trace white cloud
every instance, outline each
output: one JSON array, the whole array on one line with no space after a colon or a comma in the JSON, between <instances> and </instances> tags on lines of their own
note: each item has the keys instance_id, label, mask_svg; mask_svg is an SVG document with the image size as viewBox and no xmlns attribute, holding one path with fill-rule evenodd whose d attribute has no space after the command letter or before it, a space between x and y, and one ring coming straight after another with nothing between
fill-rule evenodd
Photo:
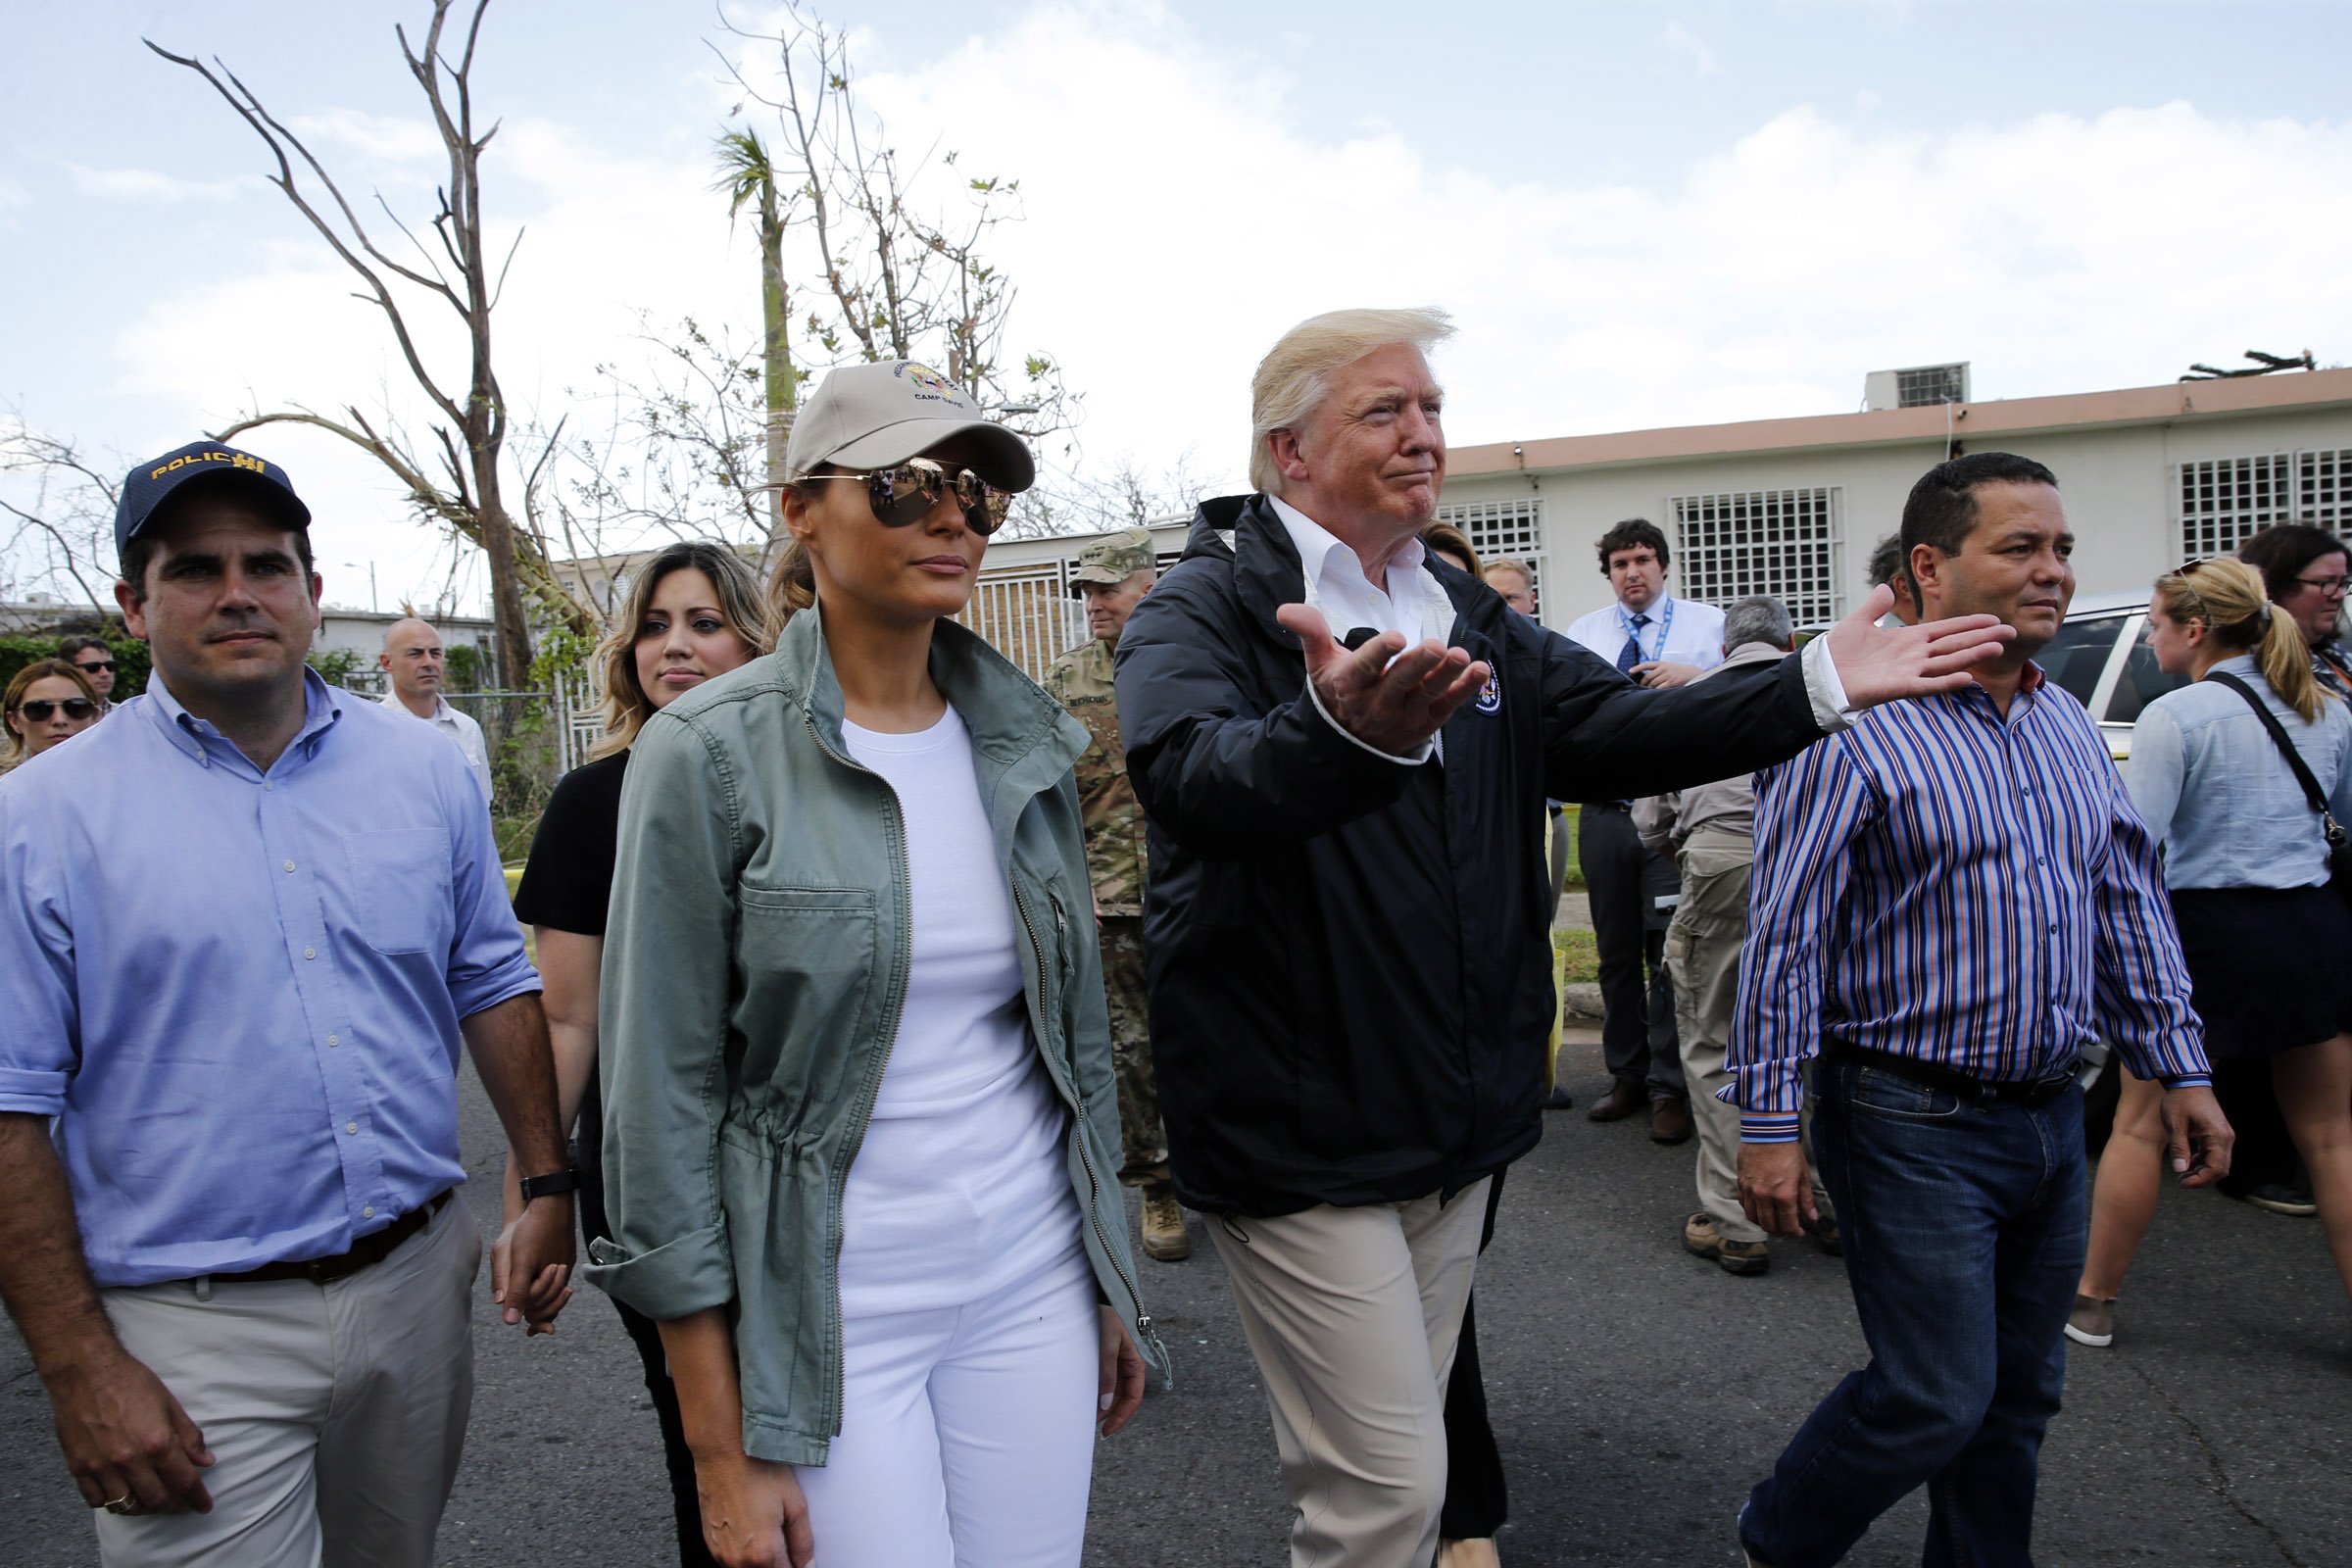
<instances>
[{"instance_id":1,"label":"white cloud","mask_svg":"<svg viewBox=\"0 0 2352 1568\"><path fill-rule=\"evenodd\" d=\"M438 168L446 158L445 146L420 102L416 116L383 116L347 108L286 117L286 124L324 161L335 149L359 153L382 165Z\"/></svg>"},{"instance_id":2,"label":"white cloud","mask_svg":"<svg viewBox=\"0 0 2352 1568\"><path fill-rule=\"evenodd\" d=\"M232 201L255 181L246 178L189 179L156 171L140 169L98 170L71 162L67 166L75 190L83 194L147 202Z\"/></svg>"},{"instance_id":3,"label":"white cloud","mask_svg":"<svg viewBox=\"0 0 2352 1568\"><path fill-rule=\"evenodd\" d=\"M1668 47L1690 56L1694 73L1701 76L1717 74L1721 69L1718 57L1704 40L1679 21L1671 21L1661 33L1659 41Z\"/></svg>"},{"instance_id":4,"label":"white cloud","mask_svg":"<svg viewBox=\"0 0 2352 1568\"><path fill-rule=\"evenodd\" d=\"M1188 449L1224 484L1243 480L1250 370L1277 334L1303 317L1347 303L1442 304L1463 329L1443 357L1451 439L1466 443L1850 409L1873 367L1970 358L1979 396L2016 396L2155 382L2253 343L2343 357L2352 325L2352 125L2218 120L2186 103L1912 132L1792 105L1665 182L1610 185L1583 175L1570 148L1547 178L1504 183L1482 169L1432 162L1402 103L1362 132L1310 122L1288 75L1202 40L1165 12L1047 2L926 66L886 71L872 49L858 88L901 149L959 148L958 172L1017 174L1026 220L999 229L991 255L1020 287L1008 352L1051 351L1086 397L1085 458L1160 467ZM606 129L510 114L484 178L499 232L527 229L497 333L510 403L553 412L597 361L633 355L634 311L748 323L756 312L749 234L730 234L698 135L618 157L602 151ZM248 400L414 404L377 322L313 242L290 226L240 272L161 301L117 342L127 387L172 398L215 426ZM345 114L305 121L353 160L355 196L379 159L428 182L439 149L388 121ZM398 517L363 462L312 440L312 470L341 489L321 515ZM384 597L436 586L430 540L403 520L367 525L385 542ZM680 87L672 127L716 126L732 96L710 85ZM386 181L394 205L421 223L431 187ZM456 352L452 330L429 312L437 357Z\"/></svg>"},{"instance_id":5,"label":"white cloud","mask_svg":"<svg viewBox=\"0 0 2352 1568\"><path fill-rule=\"evenodd\" d=\"M1914 133L1878 131L1794 106L1690 169L1676 184L1645 188L1591 183L1567 160L1553 178L1506 186L1478 169L1432 166L1404 132L1332 140L1290 114L1281 77L1237 71L1175 26L1104 24L1101 13L1048 5L917 74L864 77L862 88L906 143L943 124L970 162L1021 174L1029 221L1004 233L1002 261L1023 286L1020 341L1055 348L1089 398L1088 452L1175 452L1190 442L1238 480L1253 361L1285 325L1342 303L1434 302L1454 310L1463 331L1446 355L1452 439L1464 442L1850 409L1870 368L1951 356L1975 360L1981 395L2020 395L2167 380L2192 358L2256 342L2352 339L2352 279L2336 262L2352 242L2352 127L2216 120L2185 104ZM2248 234L2242 214L2295 215Z\"/></svg>"}]
</instances>

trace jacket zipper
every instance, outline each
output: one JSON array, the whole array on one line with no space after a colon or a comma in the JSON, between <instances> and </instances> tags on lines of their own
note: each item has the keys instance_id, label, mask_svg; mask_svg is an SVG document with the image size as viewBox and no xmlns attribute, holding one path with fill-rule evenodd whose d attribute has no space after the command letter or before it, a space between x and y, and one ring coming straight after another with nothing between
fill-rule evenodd
<instances>
[{"instance_id":1,"label":"jacket zipper","mask_svg":"<svg viewBox=\"0 0 2352 1568\"><path fill-rule=\"evenodd\" d=\"M1153 1329L1152 1316L1143 1309L1141 1291L1120 1261L1119 1252L1103 1230L1101 1219L1102 1186L1088 1144L1085 1124L1086 1108L1082 1098L1076 1095L1074 1078L1072 1099L1077 1101L1073 1131L1089 1184L1088 1222L1104 1256L1128 1293L1137 1312L1133 1323L1142 1341L1155 1350L1163 1372L1163 1388L1173 1390L1172 1362ZM1035 956L1040 983L1041 1002L1047 961L1018 880L1008 874L1016 908ZM1057 931L1066 942L1066 924L1056 904ZM1039 1022L1043 1022L1043 1007L1039 1006Z\"/></svg>"},{"instance_id":2,"label":"jacket zipper","mask_svg":"<svg viewBox=\"0 0 2352 1568\"><path fill-rule=\"evenodd\" d=\"M847 1177L859 1152L888 1063L895 1051L896 1031L903 1012L911 944L911 872L903 811L892 790L893 815L897 828L902 897L901 940L896 963L880 1066L861 1089L842 1163L842 1183L829 1193L828 1258L832 1329L839 1336L843 1319L840 1286L840 1243L843 1227L842 1208ZM839 1355L828 1357L826 1411L826 1430L837 1436L841 1430L843 1394ZM856 771L880 780L880 776L830 746L814 724L812 716L804 709L804 722L820 752Z\"/></svg>"}]
</instances>

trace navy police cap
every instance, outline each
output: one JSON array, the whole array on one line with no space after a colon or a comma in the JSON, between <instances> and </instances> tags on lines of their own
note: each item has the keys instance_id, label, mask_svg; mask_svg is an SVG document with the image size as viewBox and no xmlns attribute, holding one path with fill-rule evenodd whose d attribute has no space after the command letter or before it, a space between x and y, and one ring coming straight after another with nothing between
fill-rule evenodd
<instances>
[{"instance_id":1,"label":"navy police cap","mask_svg":"<svg viewBox=\"0 0 2352 1568\"><path fill-rule=\"evenodd\" d=\"M295 528L307 530L312 516L280 466L255 455L213 441L197 441L133 467L125 478L118 508L115 532L119 551L139 534L166 501L187 483L199 479L237 484L251 491L255 499Z\"/></svg>"}]
</instances>

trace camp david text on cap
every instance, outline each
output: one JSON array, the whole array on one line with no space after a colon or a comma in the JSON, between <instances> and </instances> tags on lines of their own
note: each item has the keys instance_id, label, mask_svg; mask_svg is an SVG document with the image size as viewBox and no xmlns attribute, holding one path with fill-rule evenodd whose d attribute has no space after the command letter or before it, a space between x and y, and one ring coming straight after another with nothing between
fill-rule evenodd
<instances>
[{"instance_id":1,"label":"camp david text on cap","mask_svg":"<svg viewBox=\"0 0 2352 1568\"><path fill-rule=\"evenodd\" d=\"M825 465L869 471L893 466L958 436L970 438L969 466L989 484L1010 493L1025 490L1035 481L1034 463L1025 443L1018 434L987 418L981 406L964 388L918 362L904 360L841 367L829 372L795 417L787 446L786 466L793 475L806 475Z\"/></svg>"}]
</instances>

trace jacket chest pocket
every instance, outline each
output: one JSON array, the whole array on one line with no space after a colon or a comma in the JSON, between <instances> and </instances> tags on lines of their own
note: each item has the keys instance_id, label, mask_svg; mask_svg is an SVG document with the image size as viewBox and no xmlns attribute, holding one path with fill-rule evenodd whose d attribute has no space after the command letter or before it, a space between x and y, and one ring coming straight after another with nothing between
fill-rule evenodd
<instances>
[{"instance_id":1,"label":"jacket chest pocket","mask_svg":"<svg viewBox=\"0 0 2352 1568\"><path fill-rule=\"evenodd\" d=\"M788 1040L800 1043L810 1058L800 1067L808 1074L812 1091L847 1070L851 1051L811 1049L826 1043L846 1047L874 1035L877 980L883 957L876 901L868 890L767 888L739 885L735 964L741 992L740 1020L752 1057L770 1054L767 1063L746 1063L753 1070L775 1065L772 1055Z\"/></svg>"},{"instance_id":2,"label":"jacket chest pocket","mask_svg":"<svg viewBox=\"0 0 2352 1568\"><path fill-rule=\"evenodd\" d=\"M444 839L437 830L418 827L347 834L344 841L359 905L359 926L368 946L388 956L418 954L446 945L454 917L451 869Z\"/></svg>"}]
</instances>

